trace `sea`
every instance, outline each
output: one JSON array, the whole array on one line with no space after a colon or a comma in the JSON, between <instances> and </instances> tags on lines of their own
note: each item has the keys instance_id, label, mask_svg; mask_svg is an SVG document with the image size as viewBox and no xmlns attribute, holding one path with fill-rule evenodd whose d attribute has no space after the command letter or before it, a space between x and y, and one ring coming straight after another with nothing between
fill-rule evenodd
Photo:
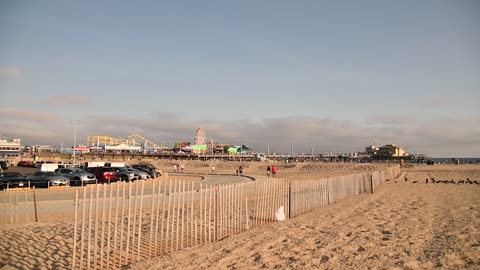
<instances>
[{"instance_id":1,"label":"sea","mask_svg":"<svg viewBox=\"0 0 480 270\"><path fill-rule=\"evenodd\" d=\"M446 164L454 164L456 159L461 164L480 164L480 157L478 158L432 158L432 159L435 163Z\"/></svg>"}]
</instances>

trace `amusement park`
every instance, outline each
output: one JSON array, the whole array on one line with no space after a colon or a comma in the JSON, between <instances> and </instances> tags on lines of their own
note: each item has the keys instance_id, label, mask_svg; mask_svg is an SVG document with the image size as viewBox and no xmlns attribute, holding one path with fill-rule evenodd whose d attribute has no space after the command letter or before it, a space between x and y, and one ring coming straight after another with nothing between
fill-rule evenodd
<instances>
[{"instance_id":1,"label":"amusement park","mask_svg":"<svg viewBox=\"0 0 480 270\"><path fill-rule=\"evenodd\" d=\"M108 136L102 136L96 135L88 136L87 141L88 145L83 145L75 146L75 149L69 149L69 151L74 151L84 153L92 152L90 153L127 154L158 154L163 153L186 154L245 154L250 153L253 151L244 145L238 146L222 143L214 143L213 140L207 141L205 131L202 127L195 130L194 142L176 141L173 146L160 145L138 134L134 134L130 135L125 138L116 138Z\"/></svg>"}]
</instances>

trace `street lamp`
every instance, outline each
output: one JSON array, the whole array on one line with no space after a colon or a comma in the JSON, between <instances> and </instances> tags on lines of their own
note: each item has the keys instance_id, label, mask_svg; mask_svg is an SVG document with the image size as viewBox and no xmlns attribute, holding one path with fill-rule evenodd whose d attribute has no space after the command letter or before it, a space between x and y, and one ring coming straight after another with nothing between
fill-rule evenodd
<instances>
[{"instance_id":1,"label":"street lamp","mask_svg":"<svg viewBox=\"0 0 480 270\"><path fill-rule=\"evenodd\" d=\"M74 135L73 150L73 166L75 167L76 160L75 159L76 152L75 148L76 144L76 123L75 121L71 123L74 125Z\"/></svg>"}]
</instances>

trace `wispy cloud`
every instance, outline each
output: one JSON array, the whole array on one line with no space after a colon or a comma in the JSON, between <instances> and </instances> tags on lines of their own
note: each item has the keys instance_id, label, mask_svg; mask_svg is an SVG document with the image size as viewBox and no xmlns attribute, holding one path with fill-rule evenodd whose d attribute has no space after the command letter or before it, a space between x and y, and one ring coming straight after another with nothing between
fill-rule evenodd
<instances>
[{"instance_id":1,"label":"wispy cloud","mask_svg":"<svg viewBox=\"0 0 480 270\"><path fill-rule=\"evenodd\" d=\"M44 98L37 98L27 97L22 99L22 102L32 105L36 105L57 106L74 106L83 107L92 105L93 101L90 97L78 95L57 95Z\"/></svg>"},{"instance_id":2,"label":"wispy cloud","mask_svg":"<svg viewBox=\"0 0 480 270\"><path fill-rule=\"evenodd\" d=\"M21 76L22 75L22 71L17 67L0 67L0 78L4 77L5 78L16 78Z\"/></svg>"},{"instance_id":3,"label":"wispy cloud","mask_svg":"<svg viewBox=\"0 0 480 270\"><path fill-rule=\"evenodd\" d=\"M30 111L12 108L0 108L1 122L0 123L5 122L16 122L20 124L26 124L26 122L42 123L49 122L54 122L58 121L62 119L59 115L52 113L48 112Z\"/></svg>"}]
</instances>

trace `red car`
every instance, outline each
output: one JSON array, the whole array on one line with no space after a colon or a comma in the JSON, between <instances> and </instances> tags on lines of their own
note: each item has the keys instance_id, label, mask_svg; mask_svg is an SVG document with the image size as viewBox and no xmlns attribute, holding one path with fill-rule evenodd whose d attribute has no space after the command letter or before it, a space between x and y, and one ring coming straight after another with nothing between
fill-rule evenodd
<instances>
[{"instance_id":1,"label":"red car","mask_svg":"<svg viewBox=\"0 0 480 270\"><path fill-rule=\"evenodd\" d=\"M31 166L31 162L29 161L25 161L21 160L23 161L19 161L17 164L18 167L29 167Z\"/></svg>"},{"instance_id":2,"label":"red car","mask_svg":"<svg viewBox=\"0 0 480 270\"><path fill-rule=\"evenodd\" d=\"M118 175L116 169L111 167L89 167L85 169L85 170L90 173L95 175L98 180L98 182L103 183L107 183L116 182L120 180Z\"/></svg>"}]
</instances>

